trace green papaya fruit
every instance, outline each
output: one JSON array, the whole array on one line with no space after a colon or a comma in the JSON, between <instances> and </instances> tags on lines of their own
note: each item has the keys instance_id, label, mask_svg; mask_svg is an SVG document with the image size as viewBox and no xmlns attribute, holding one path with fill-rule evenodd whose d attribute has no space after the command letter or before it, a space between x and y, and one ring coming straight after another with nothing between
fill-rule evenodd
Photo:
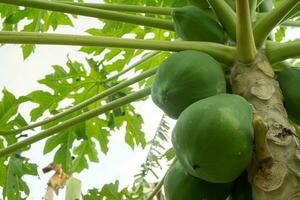
<instances>
[{"instance_id":1,"label":"green papaya fruit","mask_svg":"<svg viewBox=\"0 0 300 200\"><path fill-rule=\"evenodd\" d=\"M210 6L207 1L208 0L188 0L188 3L194 6L196 6L202 9L205 9L210 7Z\"/></svg>"},{"instance_id":2,"label":"green papaya fruit","mask_svg":"<svg viewBox=\"0 0 300 200\"><path fill-rule=\"evenodd\" d=\"M186 172L178 161L169 169L169 170L165 178L164 183L164 188L166 200L199 200L203 199L208 200L225 200L229 196L233 183L210 183L200 179L194 177L190 175Z\"/></svg>"},{"instance_id":3,"label":"green papaya fruit","mask_svg":"<svg viewBox=\"0 0 300 200\"><path fill-rule=\"evenodd\" d=\"M248 181L248 175L247 171L244 171L241 175L241 176L236 179L234 183L233 189L231 193L231 200L252 200L252 189L250 184Z\"/></svg>"},{"instance_id":4,"label":"green papaya fruit","mask_svg":"<svg viewBox=\"0 0 300 200\"><path fill-rule=\"evenodd\" d=\"M226 91L226 84L221 65L209 55L198 51L191 50L188 50L175 53L170 56L160 64L154 81L151 90L152 101L159 107L170 117L176 119L183 110L191 104L201 99Z\"/></svg>"},{"instance_id":5,"label":"green papaya fruit","mask_svg":"<svg viewBox=\"0 0 300 200\"><path fill-rule=\"evenodd\" d=\"M258 12L268 12L272 10L274 5L274 1L272 0L263 0L259 6L258 10L260 11Z\"/></svg>"},{"instance_id":6,"label":"green papaya fruit","mask_svg":"<svg viewBox=\"0 0 300 200\"><path fill-rule=\"evenodd\" d=\"M197 7L193 6L184 6L186 7L177 8L172 11L172 16L174 23L174 28L177 35L184 40L193 41L207 41L211 42L224 43L226 39L223 28L221 27L219 23L214 20L204 11Z\"/></svg>"},{"instance_id":7,"label":"green papaya fruit","mask_svg":"<svg viewBox=\"0 0 300 200\"><path fill-rule=\"evenodd\" d=\"M300 94L299 90L300 82L300 68L294 67L290 67L292 68L287 68L282 71L278 74L278 80L283 94L285 107L287 111L289 118L293 121L298 124L300 124Z\"/></svg>"},{"instance_id":8,"label":"green papaya fruit","mask_svg":"<svg viewBox=\"0 0 300 200\"><path fill-rule=\"evenodd\" d=\"M172 132L172 142L176 156L183 166L191 175L213 183L224 183L234 181L246 168L250 161L252 156L253 140L253 133L252 120L253 116L250 104L242 97L232 94L219 94L198 101L192 104L181 113Z\"/></svg>"}]
</instances>

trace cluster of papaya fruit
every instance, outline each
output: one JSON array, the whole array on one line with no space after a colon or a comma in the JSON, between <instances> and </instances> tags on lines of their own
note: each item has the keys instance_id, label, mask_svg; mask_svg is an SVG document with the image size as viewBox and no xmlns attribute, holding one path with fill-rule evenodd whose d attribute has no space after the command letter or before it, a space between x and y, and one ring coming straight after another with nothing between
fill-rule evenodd
<instances>
[{"instance_id":1,"label":"cluster of papaya fruit","mask_svg":"<svg viewBox=\"0 0 300 200\"><path fill-rule=\"evenodd\" d=\"M248 102L240 96L226 93L226 83L221 64L207 54L199 51L189 50L173 53L165 60L159 66L156 77L153 83L151 92L152 100L159 107L170 117L177 120L177 121L172 133L172 144L178 160L176 164L170 169L166 177L164 187L167 200L201 199L216 200L225 200L230 194L234 187L234 182L245 170L252 157L253 140L252 111Z\"/></svg>"},{"instance_id":2,"label":"cluster of papaya fruit","mask_svg":"<svg viewBox=\"0 0 300 200\"><path fill-rule=\"evenodd\" d=\"M177 120L171 136L173 146L177 159L176 163L169 169L164 181L166 200L196 200L200 199L215 200L252 200L252 194L246 170L252 158L254 132L252 124L253 116L251 106L243 97L230 93L221 64L209 55L199 51L187 50L172 54L160 64L151 91L152 101L170 117ZM183 40L196 41L205 41L221 43L226 43L227 37L224 28L208 13L209 5L206 1L190 0L191 6L174 9L172 15L176 34ZM300 70L293 68L288 68L279 74L278 79L285 98L285 104L290 118L300 125L300 93L295 93L300 83ZM257 8L262 10L271 9L273 5L269 5L267 0ZM234 9L234 0L226 0L229 5Z\"/></svg>"}]
</instances>

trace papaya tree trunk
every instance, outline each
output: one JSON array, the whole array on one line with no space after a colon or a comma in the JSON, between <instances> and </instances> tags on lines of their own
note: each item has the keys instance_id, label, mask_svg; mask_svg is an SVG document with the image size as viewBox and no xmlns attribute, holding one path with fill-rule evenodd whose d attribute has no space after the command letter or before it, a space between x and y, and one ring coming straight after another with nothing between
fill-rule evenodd
<instances>
[{"instance_id":1,"label":"papaya tree trunk","mask_svg":"<svg viewBox=\"0 0 300 200\"><path fill-rule=\"evenodd\" d=\"M248 170L249 174L249 180L252 186L253 200L300 200L300 149L294 133L294 128L289 124L287 114L283 104L283 97L278 83L274 77L274 72L263 52L260 52L254 63L247 65L238 63L232 68L231 81L233 92L244 97L252 106L254 114L260 116L263 120L267 127L266 143L265 144L271 155L272 159L260 160L256 159L256 155L259 149L255 149L252 163Z\"/></svg>"}]
</instances>

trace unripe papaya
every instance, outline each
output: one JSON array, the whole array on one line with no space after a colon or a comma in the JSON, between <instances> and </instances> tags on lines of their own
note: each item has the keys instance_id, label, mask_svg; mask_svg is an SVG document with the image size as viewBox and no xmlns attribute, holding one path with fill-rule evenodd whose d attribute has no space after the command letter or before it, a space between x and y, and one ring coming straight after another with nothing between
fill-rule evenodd
<instances>
[{"instance_id":1,"label":"unripe papaya","mask_svg":"<svg viewBox=\"0 0 300 200\"><path fill-rule=\"evenodd\" d=\"M268 12L272 10L274 5L274 1L272 0L263 0L261 4L260 3L258 10L259 8L259 12Z\"/></svg>"},{"instance_id":2,"label":"unripe papaya","mask_svg":"<svg viewBox=\"0 0 300 200\"><path fill-rule=\"evenodd\" d=\"M184 40L193 41L207 41L220 43L224 43L225 39L225 35L223 29L218 22L214 20L204 11L197 7L193 6L184 6L186 7L177 8L173 10L172 15L174 23L174 28L177 35Z\"/></svg>"},{"instance_id":3,"label":"unripe papaya","mask_svg":"<svg viewBox=\"0 0 300 200\"><path fill-rule=\"evenodd\" d=\"M176 156L185 169L192 175L207 181L217 183L224 183L233 181L245 170L251 159L252 155L253 140L252 113L251 107L247 101L242 97L234 94L219 94L198 101L192 104L182 112L177 121L172 133L172 142Z\"/></svg>"},{"instance_id":4,"label":"unripe papaya","mask_svg":"<svg viewBox=\"0 0 300 200\"><path fill-rule=\"evenodd\" d=\"M191 5L196 6L202 9L205 9L210 7L210 6L207 1L208 0L188 0L188 1Z\"/></svg>"},{"instance_id":5,"label":"unripe papaya","mask_svg":"<svg viewBox=\"0 0 300 200\"><path fill-rule=\"evenodd\" d=\"M160 64L151 90L152 101L159 107L170 117L176 119L183 110L191 104L201 99L226 91L226 84L221 65L217 61L207 54L197 51L191 50L188 50L175 53L170 56Z\"/></svg>"},{"instance_id":6,"label":"unripe papaya","mask_svg":"<svg viewBox=\"0 0 300 200\"><path fill-rule=\"evenodd\" d=\"M280 72L278 76L278 80L284 97L284 104L286 109L288 113L288 117L293 121L298 124L300 124L300 94L299 90L300 82L300 69L296 67L290 67L292 68L287 68Z\"/></svg>"},{"instance_id":7,"label":"unripe papaya","mask_svg":"<svg viewBox=\"0 0 300 200\"><path fill-rule=\"evenodd\" d=\"M178 161L169 169L169 170L165 178L164 183L164 188L166 200L199 200L203 199L208 200L224 200L229 196L233 183L222 183L224 184L216 183L210 183L200 179L194 177L190 175L186 172Z\"/></svg>"}]
</instances>

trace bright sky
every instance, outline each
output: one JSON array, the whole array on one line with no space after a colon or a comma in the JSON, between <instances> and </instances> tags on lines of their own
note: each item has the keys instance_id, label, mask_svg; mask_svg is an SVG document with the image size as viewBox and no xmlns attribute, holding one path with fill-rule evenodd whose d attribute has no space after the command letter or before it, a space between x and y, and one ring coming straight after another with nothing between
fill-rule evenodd
<instances>
[{"instance_id":1,"label":"bright sky","mask_svg":"<svg viewBox=\"0 0 300 200\"><path fill-rule=\"evenodd\" d=\"M36 53L23 62L21 49L16 45L6 45L0 48L1 61L0 68L0 89L6 88L18 96L25 95L34 90L46 88L37 83L37 81L53 71L50 65L59 64L63 66L66 62L68 53L72 60L75 59L84 63L84 58L85 54L78 52L78 47L62 46L37 46ZM124 132L113 133L109 145L110 150L106 156L100 153L99 157L100 163L96 164L90 163L90 168L74 176L82 180L83 191L94 187L101 188L103 184L113 182L120 179L121 187L129 185L133 182L135 174L140 170L140 166L145 160L148 149L143 150L139 148L134 151L124 142ZM53 154L43 155L43 141L33 145L30 151L24 154L31 159L31 161L39 165L39 171L40 179L37 178L27 177L26 180L31 190L30 200L40 200L45 192L46 184L51 174L44 175L40 170L52 161ZM147 139L152 138L160 119L162 112L149 100L145 102L136 104L137 109L143 115L145 123L143 127L146 134ZM60 28L57 32L77 34L81 34L90 27L99 27L99 21L90 18L80 17L75 24L76 29L66 28ZM300 29L295 29L289 33L288 38L300 38ZM20 110L28 116L29 106L23 107ZM63 191L57 199L64 199ZM36 134L38 130L29 134Z\"/></svg>"}]
</instances>

